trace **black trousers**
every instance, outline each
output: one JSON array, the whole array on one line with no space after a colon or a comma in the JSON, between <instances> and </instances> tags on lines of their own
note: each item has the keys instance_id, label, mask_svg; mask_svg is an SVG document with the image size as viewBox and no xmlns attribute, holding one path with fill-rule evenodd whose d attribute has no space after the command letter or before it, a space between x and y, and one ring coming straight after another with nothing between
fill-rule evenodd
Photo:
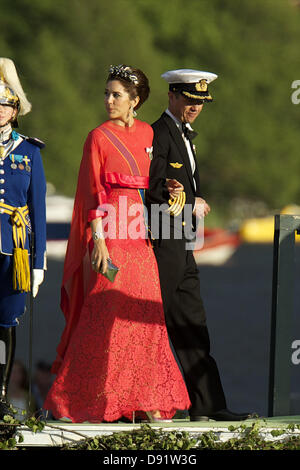
<instances>
[{"instance_id":1,"label":"black trousers","mask_svg":"<svg viewBox=\"0 0 300 470\"><path fill-rule=\"evenodd\" d=\"M216 362L210 354L210 342L206 319L206 314L200 294L200 283L198 269L193 256L193 252L186 249L186 239L174 239L166 240L154 241L154 250L158 266L166 324L169 336L182 370L192 405L189 411L190 415L207 415L219 410L226 408L226 402Z\"/></svg>"}]
</instances>

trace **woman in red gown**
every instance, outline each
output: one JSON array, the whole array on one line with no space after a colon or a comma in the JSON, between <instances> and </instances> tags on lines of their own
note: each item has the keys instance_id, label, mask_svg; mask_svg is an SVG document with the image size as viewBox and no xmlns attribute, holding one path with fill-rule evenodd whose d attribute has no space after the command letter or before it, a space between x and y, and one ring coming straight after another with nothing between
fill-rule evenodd
<instances>
[{"instance_id":1,"label":"woman in red gown","mask_svg":"<svg viewBox=\"0 0 300 470\"><path fill-rule=\"evenodd\" d=\"M149 89L147 77L139 70L124 65L111 67L105 89L105 105L109 120L90 132L85 143L79 174L70 234L64 268L61 304L66 320L66 325L57 351L58 355L52 369L57 375L43 406L57 418L67 417L74 422L112 422L124 417L132 420L135 412L146 412L150 420L170 419L176 411L189 408L190 402L186 387L171 350L165 324L157 266L151 244L148 239L144 216L143 193L147 187L153 135L151 126L134 118L135 109L139 108L148 97ZM102 273L107 271L108 257L119 269L114 281L108 280Z\"/></svg>"}]
</instances>

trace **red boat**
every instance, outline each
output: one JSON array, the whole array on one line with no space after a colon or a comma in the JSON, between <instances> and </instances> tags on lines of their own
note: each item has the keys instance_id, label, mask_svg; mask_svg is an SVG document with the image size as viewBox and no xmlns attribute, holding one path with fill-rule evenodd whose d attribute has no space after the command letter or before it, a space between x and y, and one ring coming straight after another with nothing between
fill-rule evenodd
<instances>
[{"instance_id":1,"label":"red boat","mask_svg":"<svg viewBox=\"0 0 300 470\"><path fill-rule=\"evenodd\" d=\"M240 237L238 233L229 231L219 228L214 229L204 228L204 242L202 247L194 250L194 256L197 264L205 264L220 265L226 262L233 254L241 243Z\"/></svg>"}]
</instances>

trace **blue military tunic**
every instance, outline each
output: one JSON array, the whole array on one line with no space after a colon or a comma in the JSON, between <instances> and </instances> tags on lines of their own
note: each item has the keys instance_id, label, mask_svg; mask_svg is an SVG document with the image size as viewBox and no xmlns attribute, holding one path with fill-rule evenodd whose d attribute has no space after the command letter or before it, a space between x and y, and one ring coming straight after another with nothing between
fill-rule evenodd
<instances>
[{"instance_id":1,"label":"blue military tunic","mask_svg":"<svg viewBox=\"0 0 300 470\"><path fill-rule=\"evenodd\" d=\"M39 140L26 138L15 133L15 142L13 147L5 158L0 159L0 326L9 327L17 324L17 318L24 313L25 308L26 294L13 289L12 282L12 268L14 244L12 223L10 214L5 213L3 206L7 205L16 208L28 206L29 211L27 223L24 248L30 251L29 232L33 232L34 246L32 265L33 269L45 269L46 241L46 212L45 205L46 185L40 149L41 145Z\"/></svg>"}]
</instances>

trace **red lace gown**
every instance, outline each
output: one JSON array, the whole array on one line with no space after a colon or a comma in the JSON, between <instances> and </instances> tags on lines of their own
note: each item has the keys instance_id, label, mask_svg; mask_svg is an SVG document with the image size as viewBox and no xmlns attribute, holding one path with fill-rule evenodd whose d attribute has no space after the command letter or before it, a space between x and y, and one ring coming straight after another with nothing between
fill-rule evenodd
<instances>
[{"instance_id":1,"label":"red lace gown","mask_svg":"<svg viewBox=\"0 0 300 470\"><path fill-rule=\"evenodd\" d=\"M165 325L157 266L151 243L147 240L139 190L148 187L149 151L152 145L152 127L136 119L132 128L123 128L108 121L92 131L87 138L80 170L72 223L65 263L61 305L66 318L66 324L53 368L57 375L44 405L56 418L67 417L74 422L112 422L123 416L131 419L134 411L160 410L163 417L171 418L177 410L189 409L190 402L183 378L171 351ZM107 206L113 215L110 230L114 231L106 240L110 258L120 269L113 283L91 270L89 254L92 248L89 221L96 217L107 215ZM120 152L119 145L125 145L125 149ZM110 134L110 139L104 133L107 129Z\"/></svg>"}]
</instances>

